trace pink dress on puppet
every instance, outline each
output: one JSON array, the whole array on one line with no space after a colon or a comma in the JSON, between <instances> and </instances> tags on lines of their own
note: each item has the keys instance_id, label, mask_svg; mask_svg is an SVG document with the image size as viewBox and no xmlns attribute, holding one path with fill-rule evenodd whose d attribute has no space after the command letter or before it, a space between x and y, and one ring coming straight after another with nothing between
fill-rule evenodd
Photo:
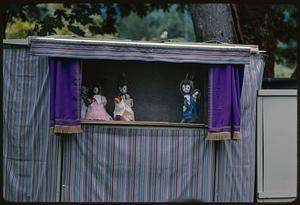
<instances>
[{"instance_id":1,"label":"pink dress on puppet","mask_svg":"<svg viewBox=\"0 0 300 205\"><path fill-rule=\"evenodd\" d=\"M111 116L107 113L105 107L107 103L107 101L105 97L101 95L94 95L93 100L93 102L88 106L86 115L86 119L95 120L105 120L103 121L113 120Z\"/></svg>"}]
</instances>

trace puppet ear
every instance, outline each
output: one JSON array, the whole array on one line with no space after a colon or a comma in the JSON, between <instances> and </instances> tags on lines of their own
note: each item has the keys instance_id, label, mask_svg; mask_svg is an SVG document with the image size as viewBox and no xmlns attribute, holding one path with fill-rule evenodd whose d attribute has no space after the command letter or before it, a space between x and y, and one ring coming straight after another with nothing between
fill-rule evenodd
<instances>
[{"instance_id":1,"label":"puppet ear","mask_svg":"<svg viewBox=\"0 0 300 205\"><path fill-rule=\"evenodd\" d=\"M187 73L185 79L188 80L189 78L189 73Z\"/></svg>"},{"instance_id":2,"label":"puppet ear","mask_svg":"<svg viewBox=\"0 0 300 205\"><path fill-rule=\"evenodd\" d=\"M121 75L122 80L126 80L126 74L123 72Z\"/></svg>"},{"instance_id":3,"label":"puppet ear","mask_svg":"<svg viewBox=\"0 0 300 205\"><path fill-rule=\"evenodd\" d=\"M126 75L123 71L123 73L121 73L118 83L118 88L122 87L123 85L127 85L128 83L127 78L126 80Z\"/></svg>"},{"instance_id":4,"label":"puppet ear","mask_svg":"<svg viewBox=\"0 0 300 205\"><path fill-rule=\"evenodd\" d=\"M194 80L195 74L195 72L191 72L193 73L189 76L190 80Z\"/></svg>"}]
</instances>

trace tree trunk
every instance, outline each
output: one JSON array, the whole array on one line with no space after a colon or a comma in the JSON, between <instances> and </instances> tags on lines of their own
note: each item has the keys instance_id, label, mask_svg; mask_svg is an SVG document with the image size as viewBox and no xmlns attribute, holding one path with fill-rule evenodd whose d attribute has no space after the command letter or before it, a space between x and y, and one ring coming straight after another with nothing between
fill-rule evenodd
<instances>
[{"instance_id":1,"label":"tree trunk","mask_svg":"<svg viewBox=\"0 0 300 205\"><path fill-rule=\"evenodd\" d=\"M5 12L3 15L3 22L2 20L3 24L3 39L6 39L6 28L8 24L9 18L9 12Z\"/></svg>"},{"instance_id":2,"label":"tree trunk","mask_svg":"<svg viewBox=\"0 0 300 205\"><path fill-rule=\"evenodd\" d=\"M236 29L232 15L232 11L229 4L190 4L190 10L194 27L196 39L198 41L206 41L213 40L220 41L226 43L237 43L238 41Z\"/></svg>"},{"instance_id":3,"label":"tree trunk","mask_svg":"<svg viewBox=\"0 0 300 205\"><path fill-rule=\"evenodd\" d=\"M297 65L295 69L290 78L298 78L299 74L298 73L299 70L298 65Z\"/></svg>"},{"instance_id":4,"label":"tree trunk","mask_svg":"<svg viewBox=\"0 0 300 205\"><path fill-rule=\"evenodd\" d=\"M290 77L291 78L296 78L297 80L298 81L299 73L299 65L300 67L299 62L300 61L298 60L296 62L296 67L294 71ZM298 20L300 16L300 14L299 9L297 14ZM297 30L298 35L298 37L300 33L299 26ZM299 50L297 49L298 58L299 59ZM298 40L298 44L299 46L299 42ZM297 85L298 83L297 81Z\"/></svg>"},{"instance_id":5,"label":"tree trunk","mask_svg":"<svg viewBox=\"0 0 300 205\"><path fill-rule=\"evenodd\" d=\"M7 7L4 7L1 13L2 19L1 19L3 23L2 34L2 38L5 39L6 39L6 28L8 24L9 20L11 20L12 16L11 18L11 13L9 9L8 8L10 7L5 6Z\"/></svg>"},{"instance_id":6,"label":"tree trunk","mask_svg":"<svg viewBox=\"0 0 300 205\"><path fill-rule=\"evenodd\" d=\"M265 67L264 77L274 77L274 64L275 58L274 53L276 45L271 23L272 17L271 8L269 4L265 5L248 5L212 4L191 4L189 9L191 14L195 32L196 40L199 41L205 41L214 40L228 43L246 43L259 45L260 50L266 50L268 56ZM245 42L243 37L242 32L246 34L249 32L253 33L249 36L254 37L246 42Z\"/></svg>"},{"instance_id":7,"label":"tree trunk","mask_svg":"<svg viewBox=\"0 0 300 205\"><path fill-rule=\"evenodd\" d=\"M7 19L8 21L7 16L8 15L7 12L3 11L1 13L1 20L3 23L2 27L3 26L1 29L2 29L2 38L5 39L6 39L6 27L8 22Z\"/></svg>"},{"instance_id":8,"label":"tree trunk","mask_svg":"<svg viewBox=\"0 0 300 205\"><path fill-rule=\"evenodd\" d=\"M265 4L255 5L251 4L243 5L240 4L237 6L239 15L241 16L241 24L244 25L244 29L243 33L251 32L252 39L247 43L259 45L260 50L266 50L268 56L266 62L264 73L264 77L274 77L274 65L275 59L274 52L276 47L276 43L272 27L272 12L270 4ZM246 25L248 28L245 27Z\"/></svg>"}]
</instances>

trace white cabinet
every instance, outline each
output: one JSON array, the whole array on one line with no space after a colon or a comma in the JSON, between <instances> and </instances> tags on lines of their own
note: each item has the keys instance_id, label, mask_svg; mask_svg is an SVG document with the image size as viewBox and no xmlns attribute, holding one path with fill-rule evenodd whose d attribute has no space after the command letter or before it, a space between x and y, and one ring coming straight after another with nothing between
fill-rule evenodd
<instances>
[{"instance_id":1,"label":"white cabinet","mask_svg":"<svg viewBox=\"0 0 300 205\"><path fill-rule=\"evenodd\" d=\"M286 202L295 200L297 196L297 90L259 90L257 101L257 202Z\"/></svg>"}]
</instances>

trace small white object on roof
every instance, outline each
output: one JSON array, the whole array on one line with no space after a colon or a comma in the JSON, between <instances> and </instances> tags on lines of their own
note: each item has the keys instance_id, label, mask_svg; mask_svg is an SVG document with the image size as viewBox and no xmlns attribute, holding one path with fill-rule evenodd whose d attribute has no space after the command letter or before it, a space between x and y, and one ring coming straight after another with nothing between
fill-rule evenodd
<instances>
[{"instance_id":1,"label":"small white object on roof","mask_svg":"<svg viewBox=\"0 0 300 205\"><path fill-rule=\"evenodd\" d=\"M169 32L165 31L161 34L161 37L160 35L161 40L167 40L168 38L168 33Z\"/></svg>"}]
</instances>

